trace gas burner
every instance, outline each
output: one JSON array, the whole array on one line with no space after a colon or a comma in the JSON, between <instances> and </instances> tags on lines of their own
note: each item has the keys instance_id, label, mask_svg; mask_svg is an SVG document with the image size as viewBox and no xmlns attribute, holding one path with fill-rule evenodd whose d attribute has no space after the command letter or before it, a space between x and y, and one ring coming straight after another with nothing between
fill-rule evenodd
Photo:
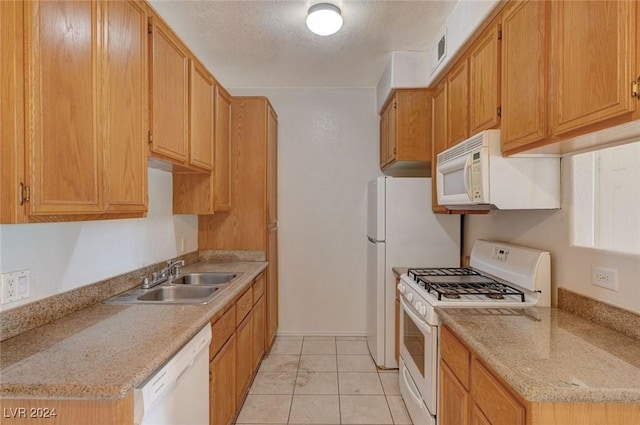
<instances>
[{"instance_id":1,"label":"gas burner","mask_svg":"<svg viewBox=\"0 0 640 425\"><path fill-rule=\"evenodd\" d=\"M490 299L496 300L500 300L504 299L504 296L501 294L496 293L494 294L486 294L486 297Z\"/></svg>"},{"instance_id":2,"label":"gas burner","mask_svg":"<svg viewBox=\"0 0 640 425\"><path fill-rule=\"evenodd\" d=\"M442 294L442 296L449 299L460 299L460 295L456 293L452 292L447 292Z\"/></svg>"}]
</instances>

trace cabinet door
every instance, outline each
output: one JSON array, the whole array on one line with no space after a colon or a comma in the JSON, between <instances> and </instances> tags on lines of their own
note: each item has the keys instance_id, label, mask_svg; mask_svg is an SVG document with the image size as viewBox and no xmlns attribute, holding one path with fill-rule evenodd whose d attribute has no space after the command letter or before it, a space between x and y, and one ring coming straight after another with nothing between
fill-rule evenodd
<instances>
[{"instance_id":1,"label":"cabinet door","mask_svg":"<svg viewBox=\"0 0 640 425\"><path fill-rule=\"evenodd\" d=\"M431 157L432 142L431 125L431 91L424 89L401 89L396 92L395 99L395 135L393 145L393 161L429 161Z\"/></svg>"},{"instance_id":2,"label":"cabinet door","mask_svg":"<svg viewBox=\"0 0 640 425\"><path fill-rule=\"evenodd\" d=\"M267 130L267 188L267 215L268 219L267 224L272 224L277 222L277 156L278 126L277 117L274 110L268 105Z\"/></svg>"},{"instance_id":3,"label":"cabinet door","mask_svg":"<svg viewBox=\"0 0 640 425\"><path fill-rule=\"evenodd\" d=\"M152 16L150 20L151 24L150 46L151 50L150 104L151 108L151 125L152 141L150 145L151 155L181 164L185 163L187 159L188 135L188 107L189 59L187 50L177 37L173 33L158 17Z\"/></svg>"},{"instance_id":4,"label":"cabinet door","mask_svg":"<svg viewBox=\"0 0 640 425\"><path fill-rule=\"evenodd\" d=\"M397 151L397 126L397 95L395 92L387 103L381 114L380 164L381 168L383 168L394 161Z\"/></svg>"},{"instance_id":5,"label":"cabinet door","mask_svg":"<svg viewBox=\"0 0 640 425\"><path fill-rule=\"evenodd\" d=\"M146 144L148 127L147 58L147 14L144 4L134 1L100 2L103 16L103 40L102 59L103 69L102 104L104 108L100 116L103 126L105 165L104 175L105 185L105 211L110 212L143 212L147 210L147 153Z\"/></svg>"},{"instance_id":6,"label":"cabinet door","mask_svg":"<svg viewBox=\"0 0 640 425\"><path fill-rule=\"evenodd\" d=\"M469 79L468 72L468 59L463 59L449 74L447 78L447 135L448 137L447 146L450 147L464 140L469 137L468 94Z\"/></svg>"},{"instance_id":7,"label":"cabinet door","mask_svg":"<svg viewBox=\"0 0 640 425\"><path fill-rule=\"evenodd\" d=\"M236 337L235 333L227 342L215 357L210 363L210 425L230 425L235 417L236 409L236 393L235 389L236 381Z\"/></svg>"},{"instance_id":8,"label":"cabinet door","mask_svg":"<svg viewBox=\"0 0 640 425\"><path fill-rule=\"evenodd\" d=\"M605 1L562 1L552 2L552 62L551 66L552 110L552 134L558 135L634 111L635 106L630 91L631 81L635 78L634 63L636 54L634 50L635 24L635 0L607 0Z\"/></svg>"},{"instance_id":9,"label":"cabinet door","mask_svg":"<svg viewBox=\"0 0 640 425\"><path fill-rule=\"evenodd\" d=\"M25 221L24 208L20 204L20 182L24 183L24 70L23 7L23 3L1 1L0 6L0 70L0 155L1 159L0 174L0 223L19 223Z\"/></svg>"},{"instance_id":10,"label":"cabinet door","mask_svg":"<svg viewBox=\"0 0 640 425\"><path fill-rule=\"evenodd\" d=\"M252 367L254 371L257 370L263 355L264 355L266 322L265 319L265 296L261 296L254 305L253 309L253 330L252 361ZM264 276L260 278L264 280Z\"/></svg>"},{"instance_id":11,"label":"cabinet door","mask_svg":"<svg viewBox=\"0 0 640 425\"><path fill-rule=\"evenodd\" d=\"M433 94L432 107L432 160L431 165L432 187L432 209L434 213L448 213L447 208L438 204L437 199L437 187L436 183L437 169L437 155L446 149L448 145L447 138L447 83L445 79L436 89Z\"/></svg>"},{"instance_id":12,"label":"cabinet door","mask_svg":"<svg viewBox=\"0 0 640 425\"><path fill-rule=\"evenodd\" d=\"M441 359L439 376L440 380L439 421L439 425L464 425L468 423L468 417L469 395L465 389L445 363Z\"/></svg>"},{"instance_id":13,"label":"cabinet door","mask_svg":"<svg viewBox=\"0 0 640 425\"><path fill-rule=\"evenodd\" d=\"M190 129L189 136L189 164L200 169L208 171L213 170L214 154L214 109L215 87L214 79L202 64L192 58L190 61L190 97L189 120Z\"/></svg>"},{"instance_id":14,"label":"cabinet door","mask_svg":"<svg viewBox=\"0 0 640 425\"><path fill-rule=\"evenodd\" d=\"M215 150L214 159L215 163L214 170L214 211L219 212L231 210L231 198L232 194L231 187L231 155L232 151L231 142L231 106L232 98L221 86L217 85L215 93Z\"/></svg>"},{"instance_id":15,"label":"cabinet door","mask_svg":"<svg viewBox=\"0 0 640 425\"><path fill-rule=\"evenodd\" d=\"M268 228L267 260L269 264L267 269L266 298L267 329L265 345L267 351L269 351L277 333L278 323L278 254L277 227Z\"/></svg>"},{"instance_id":16,"label":"cabinet door","mask_svg":"<svg viewBox=\"0 0 640 425\"><path fill-rule=\"evenodd\" d=\"M248 389L253 369L252 364L252 320L253 314L251 312L240 324L236 329L237 345L236 368L236 398L240 405Z\"/></svg>"},{"instance_id":17,"label":"cabinet door","mask_svg":"<svg viewBox=\"0 0 640 425\"><path fill-rule=\"evenodd\" d=\"M503 39L502 44L502 121L501 126L502 150L506 151L545 140L548 134L547 113L548 99L547 95L548 79L548 14L550 3L531 0L514 3L504 14L502 24Z\"/></svg>"},{"instance_id":18,"label":"cabinet door","mask_svg":"<svg viewBox=\"0 0 640 425\"><path fill-rule=\"evenodd\" d=\"M475 357L471 369L471 391L474 402L480 407L492 425L524 425L525 421L525 409L509 392L490 371L485 368Z\"/></svg>"},{"instance_id":19,"label":"cabinet door","mask_svg":"<svg viewBox=\"0 0 640 425\"><path fill-rule=\"evenodd\" d=\"M25 5L26 43L25 59L26 65L26 135L28 184L31 190L28 215L83 214L100 213L103 207L102 151L99 143L97 81L99 70L97 46L97 2L38 2L26 1Z\"/></svg>"},{"instance_id":20,"label":"cabinet door","mask_svg":"<svg viewBox=\"0 0 640 425\"><path fill-rule=\"evenodd\" d=\"M470 127L469 134L475 134L483 130L498 127L500 120L499 114L500 88L500 54L499 25L493 25L487 29L483 35L474 43L469 57L470 77L470 94L469 98L470 104Z\"/></svg>"},{"instance_id":21,"label":"cabinet door","mask_svg":"<svg viewBox=\"0 0 640 425\"><path fill-rule=\"evenodd\" d=\"M478 406L474 403L472 403L472 405L470 415L470 425L493 425L489 421L484 415Z\"/></svg>"}]
</instances>

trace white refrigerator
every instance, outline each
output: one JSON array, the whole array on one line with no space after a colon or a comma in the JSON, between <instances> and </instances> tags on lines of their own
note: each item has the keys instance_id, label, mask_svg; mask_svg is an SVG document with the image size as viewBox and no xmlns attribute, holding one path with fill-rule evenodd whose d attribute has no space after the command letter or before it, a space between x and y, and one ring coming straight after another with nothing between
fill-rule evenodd
<instances>
[{"instance_id":1,"label":"white refrigerator","mask_svg":"<svg viewBox=\"0 0 640 425\"><path fill-rule=\"evenodd\" d=\"M398 368L395 358L395 278L392 271L392 267L457 267L460 262L460 220L459 215L433 214L431 202L431 179L411 177L378 177L368 183L367 252L367 340L370 352L377 366L381 368Z\"/></svg>"}]
</instances>

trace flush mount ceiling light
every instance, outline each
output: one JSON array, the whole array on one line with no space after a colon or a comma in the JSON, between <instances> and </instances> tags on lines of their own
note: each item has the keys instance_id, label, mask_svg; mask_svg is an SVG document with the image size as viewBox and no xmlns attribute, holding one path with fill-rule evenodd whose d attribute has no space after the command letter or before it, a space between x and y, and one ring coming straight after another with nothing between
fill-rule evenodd
<instances>
[{"instance_id":1,"label":"flush mount ceiling light","mask_svg":"<svg viewBox=\"0 0 640 425\"><path fill-rule=\"evenodd\" d=\"M310 7L308 11L308 16L306 20L306 24L310 31L318 35L325 36L331 35L337 32L342 27L343 19L341 15L341 11L337 6L327 3L319 3Z\"/></svg>"}]
</instances>

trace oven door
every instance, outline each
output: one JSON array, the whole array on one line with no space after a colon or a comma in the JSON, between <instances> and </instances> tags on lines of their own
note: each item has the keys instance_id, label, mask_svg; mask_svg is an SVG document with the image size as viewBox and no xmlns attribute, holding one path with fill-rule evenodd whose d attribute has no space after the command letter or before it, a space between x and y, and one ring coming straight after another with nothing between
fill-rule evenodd
<instances>
[{"instance_id":1,"label":"oven door","mask_svg":"<svg viewBox=\"0 0 640 425\"><path fill-rule=\"evenodd\" d=\"M438 327L429 325L403 297L401 301L400 336L400 355L408 372L419 392L431 415L436 415L437 398L437 371Z\"/></svg>"}]
</instances>

